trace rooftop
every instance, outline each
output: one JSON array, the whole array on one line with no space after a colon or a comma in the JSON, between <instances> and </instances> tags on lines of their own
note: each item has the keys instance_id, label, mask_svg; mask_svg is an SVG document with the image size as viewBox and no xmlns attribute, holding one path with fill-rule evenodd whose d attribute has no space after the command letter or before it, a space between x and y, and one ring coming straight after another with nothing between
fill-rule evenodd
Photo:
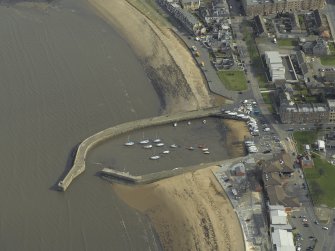
<instances>
[{"instance_id":1,"label":"rooftop","mask_svg":"<svg viewBox=\"0 0 335 251\"><path fill-rule=\"evenodd\" d=\"M285 230L280 229L276 229L271 233L272 241L273 245L277 248L274 250L281 251L294 251L296 250L293 242L293 236L292 232L289 232Z\"/></svg>"}]
</instances>

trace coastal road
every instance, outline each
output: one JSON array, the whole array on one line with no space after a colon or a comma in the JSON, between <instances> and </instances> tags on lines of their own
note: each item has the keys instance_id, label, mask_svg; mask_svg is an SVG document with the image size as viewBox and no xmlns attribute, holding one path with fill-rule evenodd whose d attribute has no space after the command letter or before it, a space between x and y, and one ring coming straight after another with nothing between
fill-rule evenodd
<instances>
[{"instance_id":1,"label":"coastal road","mask_svg":"<svg viewBox=\"0 0 335 251\"><path fill-rule=\"evenodd\" d=\"M239 94L235 91L231 91L225 88L224 84L220 80L214 67L213 67L208 49L205 47L201 41L196 41L193 36L192 36L180 26L172 30L179 36L179 37L188 49L193 55L194 59L204 75L208 83L209 90L214 93L235 101ZM201 55L197 58L192 50L192 46L196 46L198 52ZM205 63L203 67L201 67L201 62Z\"/></svg>"}]
</instances>

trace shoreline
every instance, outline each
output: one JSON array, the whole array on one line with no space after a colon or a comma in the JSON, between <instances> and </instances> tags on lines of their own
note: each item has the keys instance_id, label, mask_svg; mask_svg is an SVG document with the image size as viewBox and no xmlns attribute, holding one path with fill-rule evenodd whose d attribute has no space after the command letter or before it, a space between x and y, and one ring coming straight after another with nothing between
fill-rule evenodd
<instances>
[{"instance_id":1,"label":"shoreline","mask_svg":"<svg viewBox=\"0 0 335 251\"><path fill-rule=\"evenodd\" d=\"M89 0L89 3L96 9L98 14L107 22L111 24L127 42L141 62L150 81L161 100L164 110L168 113L182 111L186 111L210 107L212 98L204 81L201 71L196 64L192 56L177 39L168 27L158 27L146 17L125 0L112 2L105 0Z\"/></svg>"},{"instance_id":2,"label":"shoreline","mask_svg":"<svg viewBox=\"0 0 335 251\"><path fill-rule=\"evenodd\" d=\"M159 237L160 242L164 250L244 250L244 244L243 235L236 215L224 191L220 186L212 172L218 167L212 166L200 170L192 171L169 178L163 179L150 184L130 186L112 183L112 188L125 203L149 217ZM172 32L169 27L159 27L138 10L127 0L110 2L106 0L88 0L102 18L113 26L129 45L141 62L163 105L166 113L171 113L201 109L209 107L218 99L215 95L211 95L202 73L191 54ZM234 145L236 135L242 135L244 131L241 126L235 127L234 123L229 125L232 136L226 140ZM237 150L233 145L231 152ZM238 150L235 156L239 155Z\"/></svg>"}]
</instances>

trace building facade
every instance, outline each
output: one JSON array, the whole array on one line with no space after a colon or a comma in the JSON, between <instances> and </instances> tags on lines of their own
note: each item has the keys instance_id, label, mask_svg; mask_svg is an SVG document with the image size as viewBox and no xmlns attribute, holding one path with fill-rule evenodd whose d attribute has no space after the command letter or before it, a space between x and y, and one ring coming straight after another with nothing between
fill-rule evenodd
<instances>
[{"instance_id":1,"label":"building facade","mask_svg":"<svg viewBox=\"0 0 335 251\"><path fill-rule=\"evenodd\" d=\"M323 8L326 0L242 0L243 7L245 11L248 16L262 15L275 14L281 12L291 12L305 10L314 10Z\"/></svg>"}]
</instances>

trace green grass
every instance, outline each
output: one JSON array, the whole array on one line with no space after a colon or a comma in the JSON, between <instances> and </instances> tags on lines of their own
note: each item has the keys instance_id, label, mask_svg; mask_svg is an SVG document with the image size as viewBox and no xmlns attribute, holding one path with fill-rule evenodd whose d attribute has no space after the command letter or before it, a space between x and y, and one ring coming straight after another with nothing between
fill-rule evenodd
<instances>
[{"instance_id":1,"label":"green grass","mask_svg":"<svg viewBox=\"0 0 335 251\"><path fill-rule=\"evenodd\" d=\"M277 43L278 43L279 46L295 46L297 45L297 41L294 39L286 38L288 39L278 39Z\"/></svg>"},{"instance_id":2,"label":"green grass","mask_svg":"<svg viewBox=\"0 0 335 251\"><path fill-rule=\"evenodd\" d=\"M327 55L329 56L324 56L320 57L320 60L322 65L333 66L335 65L335 55Z\"/></svg>"},{"instance_id":3,"label":"green grass","mask_svg":"<svg viewBox=\"0 0 335 251\"><path fill-rule=\"evenodd\" d=\"M297 146L299 153L303 153L304 151L304 145L308 144L310 145L314 143L317 139L318 133L317 131L300 131L292 133L297 144Z\"/></svg>"},{"instance_id":4,"label":"green grass","mask_svg":"<svg viewBox=\"0 0 335 251\"><path fill-rule=\"evenodd\" d=\"M334 194L335 188L335 184L334 180L335 176L335 166L334 166L326 161L318 157L313 159L314 160L315 168L306 169L304 170L305 176L307 180L312 198L315 204L318 205L324 204L331 208L335 208L335 198Z\"/></svg>"},{"instance_id":5,"label":"green grass","mask_svg":"<svg viewBox=\"0 0 335 251\"><path fill-rule=\"evenodd\" d=\"M243 71L237 71L230 70L226 71L218 71L217 73L220 79L227 89L235 91L242 91L247 89L247 83L245 75Z\"/></svg>"},{"instance_id":6,"label":"green grass","mask_svg":"<svg viewBox=\"0 0 335 251\"><path fill-rule=\"evenodd\" d=\"M334 42L328 42L329 49L332 55L333 54L334 56L335 52L335 46Z\"/></svg>"},{"instance_id":7,"label":"green grass","mask_svg":"<svg viewBox=\"0 0 335 251\"><path fill-rule=\"evenodd\" d=\"M264 103L269 104L271 104L271 100L270 93L261 93L262 97L263 97Z\"/></svg>"}]
</instances>

